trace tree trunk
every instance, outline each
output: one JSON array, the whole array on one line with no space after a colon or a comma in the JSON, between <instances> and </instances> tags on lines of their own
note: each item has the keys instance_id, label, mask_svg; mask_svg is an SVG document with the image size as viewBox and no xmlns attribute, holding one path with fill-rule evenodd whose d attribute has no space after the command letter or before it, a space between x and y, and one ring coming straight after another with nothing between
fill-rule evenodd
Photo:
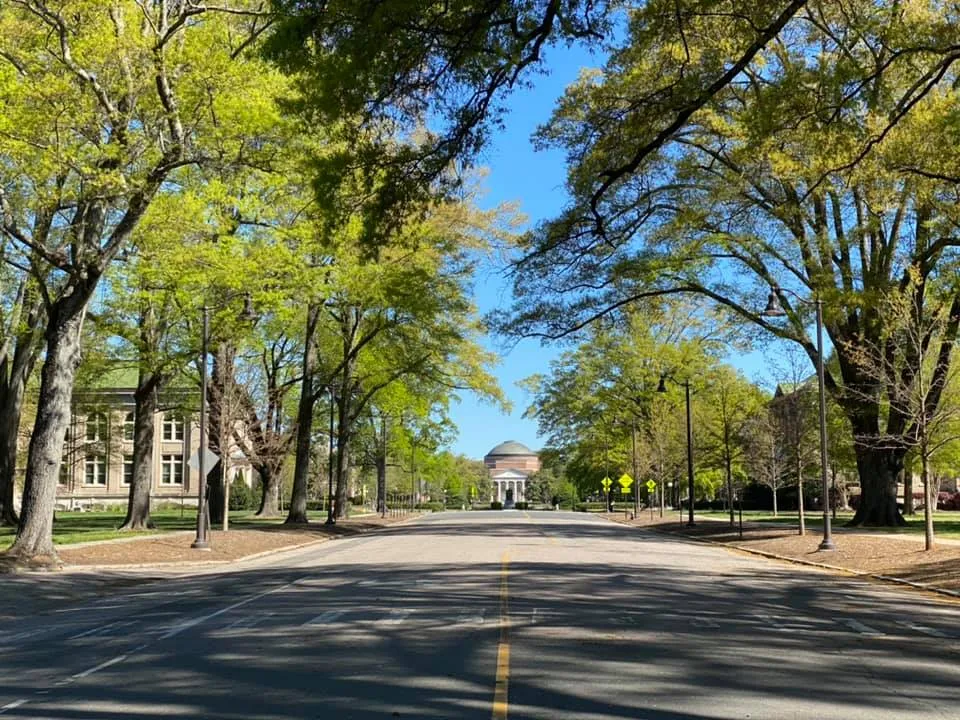
<instances>
[{"instance_id":1,"label":"tree trunk","mask_svg":"<svg viewBox=\"0 0 960 720\"><path fill-rule=\"evenodd\" d=\"M777 492L778 488L775 479L772 484L773 498L773 515L775 518L778 517L778 505Z\"/></svg>"},{"instance_id":2,"label":"tree trunk","mask_svg":"<svg viewBox=\"0 0 960 720\"><path fill-rule=\"evenodd\" d=\"M4 525L17 526L19 521L14 508L15 480L17 452L17 441L22 410L25 383L15 381L9 384L5 383L6 378L0 374L0 398L0 438L0 526ZM0 367L0 373L6 370Z\"/></svg>"},{"instance_id":3,"label":"tree trunk","mask_svg":"<svg viewBox=\"0 0 960 720\"><path fill-rule=\"evenodd\" d=\"M386 459L385 455L379 454L376 463L377 479L377 512L383 514L386 512Z\"/></svg>"},{"instance_id":4,"label":"tree trunk","mask_svg":"<svg viewBox=\"0 0 960 720\"><path fill-rule=\"evenodd\" d=\"M346 517L347 494L349 481L349 457L350 431L348 425L340 424L337 438L335 499L334 504L335 515L337 519Z\"/></svg>"},{"instance_id":5,"label":"tree trunk","mask_svg":"<svg viewBox=\"0 0 960 720\"><path fill-rule=\"evenodd\" d=\"M900 513L897 506L897 483L899 472L903 468L905 451L901 449L863 447L858 443L855 448L861 491L860 502L853 518L848 525L853 527L870 526L892 527L906 525L906 521Z\"/></svg>"},{"instance_id":6,"label":"tree trunk","mask_svg":"<svg viewBox=\"0 0 960 720\"><path fill-rule=\"evenodd\" d=\"M915 515L915 507L913 495L913 473L904 469L901 473L903 480L904 493L903 510L904 515Z\"/></svg>"},{"instance_id":7,"label":"tree trunk","mask_svg":"<svg viewBox=\"0 0 960 720\"><path fill-rule=\"evenodd\" d=\"M728 454L725 460L726 483L727 491L727 499L729 506L729 510L730 526L733 527L735 523L733 500L733 494L732 475L731 460Z\"/></svg>"},{"instance_id":8,"label":"tree trunk","mask_svg":"<svg viewBox=\"0 0 960 720\"><path fill-rule=\"evenodd\" d=\"M255 516L263 518L274 518L280 515L277 499L277 489L280 478L279 474L273 473L268 466L262 466L257 469L261 473L262 487L262 494L259 508Z\"/></svg>"},{"instance_id":9,"label":"tree trunk","mask_svg":"<svg viewBox=\"0 0 960 720\"><path fill-rule=\"evenodd\" d=\"M121 530L144 530L155 526L150 517L150 495L153 484L153 452L155 433L155 418L158 406L157 395L161 378L141 367L138 374L138 386L135 392L133 467L133 476L130 487L127 513Z\"/></svg>"},{"instance_id":10,"label":"tree trunk","mask_svg":"<svg viewBox=\"0 0 960 720\"><path fill-rule=\"evenodd\" d=\"M305 340L302 369L301 392L299 401L295 458L292 493L286 523L308 523L307 502L314 407L315 403L314 382L317 360L314 337L319 315L319 308L314 304L307 308Z\"/></svg>"},{"instance_id":11,"label":"tree trunk","mask_svg":"<svg viewBox=\"0 0 960 720\"><path fill-rule=\"evenodd\" d=\"M53 518L59 469L61 463L65 434L70 420L72 396L76 372L81 360L81 333L87 302L97 279L91 275L85 288L75 287L73 293L60 299L50 308L46 337L46 353L42 369L37 414L29 446L20 526L14 543L6 554L21 563L56 563L58 559L52 538Z\"/></svg>"},{"instance_id":12,"label":"tree trunk","mask_svg":"<svg viewBox=\"0 0 960 720\"><path fill-rule=\"evenodd\" d=\"M224 475L224 466L222 456L208 472L207 483L208 493L207 500L211 526L223 523L226 511L226 479Z\"/></svg>"},{"instance_id":13,"label":"tree trunk","mask_svg":"<svg viewBox=\"0 0 960 720\"><path fill-rule=\"evenodd\" d=\"M42 306L38 301L31 304L21 295L21 308L30 307L25 319L25 329L17 338L12 355L6 355L0 365L0 525L17 526L19 522L14 505L16 481L17 443L26 386L39 354L39 324L43 316Z\"/></svg>"},{"instance_id":14,"label":"tree trunk","mask_svg":"<svg viewBox=\"0 0 960 720\"><path fill-rule=\"evenodd\" d=\"M797 466L796 470L797 474L798 506L798 517L799 521L798 530L798 534L802 536L805 535L805 527L804 502L803 487L802 460L798 453L797 462Z\"/></svg>"},{"instance_id":15,"label":"tree trunk","mask_svg":"<svg viewBox=\"0 0 960 720\"><path fill-rule=\"evenodd\" d=\"M933 549L935 544L933 518L931 507L931 497L936 495L931 493L931 486L929 468L929 453L926 447L921 449L922 457L922 483L924 490L924 499L925 550L929 551Z\"/></svg>"}]
</instances>

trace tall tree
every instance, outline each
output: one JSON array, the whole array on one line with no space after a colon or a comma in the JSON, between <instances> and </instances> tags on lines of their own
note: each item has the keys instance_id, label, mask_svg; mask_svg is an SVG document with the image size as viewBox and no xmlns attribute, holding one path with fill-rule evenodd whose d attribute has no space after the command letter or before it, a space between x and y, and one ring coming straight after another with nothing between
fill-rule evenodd
<instances>
[{"instance_id":1,"label":"tall tree","mask_svg":"<svg viewBox=\"0 0 960 720\"><path fill-rule=\"evenodd\" d=\"M701 424L710 443L712 452L723 469L728 507L731 527L734 523L734 471L740 467L745 453L744 441L747 429L758 408L763 404L763 398L759 389L730 367L720 366L708 378L705 404L710 409L705 415L706 422Z\"/></svg>"},{"instance_id":2,"label":"tall tree","mask_svg":"<svg viewBox=\"0 0 960 720\"><path fill-rule=\"evenodd\" d=\"M900 525L895 491L912 427L899 413L883 413L894 386L864 375L853 361L851 347L877 344L887 333L877 300L907 285L913 271L927 282L950 272L958 243L955 186L937 179L945 158L923 148L952 147L954 88L939 85L920 100L910 90L933 80L924 61L888 73L889 64L912 39L950 31L938 18L934 3L918 3L911 14L899 13L899 5L849 0L806 3L803 31L786 32L739 70L735 82L716 94L663 149L634 166L629 152L650 128L630 110L664 69L673 67L677 44L650 49L633 26L602 72L584 78L568 92L541 138L565 147L571 159L569 186L574 199L565 214L534 232L516 274L517 307L504 329L515 333L559 336L644 297L681 293L704 295L743 321L798 344L813 362L817 346L810 332L813 302L823 301L826 331L838 354L838 368L827 372L827 388L850 420L863 496L853 525ZM700 17L685 46L694 57L722 57L731 32L727 16ZM937 311L942 301L960 316L960 299L927 297L928 282L911 284L924 313ZM786 326L760 314L772 286L787 314ZM949 356L957 327L949 324L938 345ZM888 352L905 356L909 349L891 345ZM900 437L898 443L874 443L879 438ZM627 167L614 177L601 169Z\"/></svg>"},{"instance_id":3,"label":"tall tree","mask_svg":"<svg viewBox=\"0 0 960 720\"><path fill-rule=\"evenodd\" d=\"M85 0L70 4L69 11L59 4L30 0L15 0L0 7L0 33L6 40L0 71L2 185L0 207L5 235L52 270L53 283L38 283L46 311L46 342L36 418L28 452L21 526L9 554L22 560L55 556L52 535L53 506L76 369L80 361L80 338L88 304L110 262L130 243L131 236L158 193L184 167L206 161L195 140L206 133L224 133L231 114L241 110L247 79L261 63L242 52L248 38L259 33L266 14L259 3L236 2L211 8L190 3L125 1L107 4Z\"/></svg>"},{"instance_id":4,"label":"tall tree","mask_svg":"<svg viewBox=\"0 0 960 720\"><path fill-rule=\"evenodd\" d=\"M35 282L25 268L13 270L18 261L6 254L16 250L5 243L3 247L3 259L0 263L0 333L0 407L5 408L0 415L0 525L17 525L19 520L14 507L18 440L26 389L41 348L43 317L43 304Z\"/></svg>"}]
</instances>

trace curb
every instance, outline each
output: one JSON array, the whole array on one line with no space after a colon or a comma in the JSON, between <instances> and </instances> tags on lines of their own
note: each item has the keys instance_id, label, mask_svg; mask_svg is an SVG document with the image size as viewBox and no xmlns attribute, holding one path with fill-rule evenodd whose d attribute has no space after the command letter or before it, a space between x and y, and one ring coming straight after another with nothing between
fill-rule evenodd
<instances>
[{"instance_id":1,"label":"curb","mask_svg":"<svg viewBox=\"0 0 960 720\"><path fill-rule=\"evenodd\" d=\"M614 520L617 524L657 533L659 535L678 538L685 540L692 541L788 563L811 567L856 577L867 578L881 582L901 585L955 599L960 599L960 591L938 588L934 586L891 576L859 571L828 564L794 558L738 545L661 530L657 530L655 526L643 528Z\"/></svg>"}]
</instances>

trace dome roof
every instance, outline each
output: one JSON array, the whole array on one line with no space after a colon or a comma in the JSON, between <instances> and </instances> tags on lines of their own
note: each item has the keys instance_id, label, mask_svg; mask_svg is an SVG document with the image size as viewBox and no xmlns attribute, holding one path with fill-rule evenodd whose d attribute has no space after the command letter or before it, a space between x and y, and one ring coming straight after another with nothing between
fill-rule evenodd
<instances>
[{"instance_id":1,"label":"dome roof","mask_svg":"<svg viewBox=\"0 0 960 720\"><path fill-rule=\"evenodd\" d=\"M537 454L521 443L513 440L508 440L497 445L487 453L487 457L494 456L536 456Z\"/></svg>"}]
</instances>

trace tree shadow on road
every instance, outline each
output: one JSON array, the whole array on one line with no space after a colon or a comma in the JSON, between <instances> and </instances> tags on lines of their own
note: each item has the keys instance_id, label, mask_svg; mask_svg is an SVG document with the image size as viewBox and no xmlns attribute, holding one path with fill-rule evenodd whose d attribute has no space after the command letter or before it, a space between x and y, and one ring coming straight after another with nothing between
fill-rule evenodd
<instances>
[{"instance_id":1,"label":"tree shadow on road","mask_svg":"<svg viewBox=\"0 0 960 720\"><path fill-rule=\"evenodd\" d=\"M858 713L877 718L922 717L926 705L953 696L960 674L928 644L893 632L891 622L905 613L904 597L895 593L870 594L846 579L730 557L721 567L710 567L716 552L680 539L657 539L655 549L633 530L603 523L538 526L520 520L481 526L455 519L390 528L367 538L402 535L485 539L508 532L516 543L548 533L551 537L610 541L595 546L605 556L594 562L571 562L558 546L555 560L528 562L514 558L509 565L510 717L675 720L740 716L846 718ZM47 633L0 655L0 698L29 697L10 717L91 719L182 717L219 718L490 718L500 638L501 563L381 563L362 541L344 541L335 562L314 567L245 569L214 576L171 579L151 584L158 597L126 600L123 588L100 602L119 601L122 607L85 617L87 625L117 623L124 631L84 634L79 624L54 631L59 616L34 617L32 626ZM932 625L943 621L943 605L916 600L909 609L913 619ZM886 632L882 638L868 638L848 628L847 618ZM124 658L93 675L55 684L112 657ZM209 618L170 635L180 623Z\"/></svg>"}]
</instances>

